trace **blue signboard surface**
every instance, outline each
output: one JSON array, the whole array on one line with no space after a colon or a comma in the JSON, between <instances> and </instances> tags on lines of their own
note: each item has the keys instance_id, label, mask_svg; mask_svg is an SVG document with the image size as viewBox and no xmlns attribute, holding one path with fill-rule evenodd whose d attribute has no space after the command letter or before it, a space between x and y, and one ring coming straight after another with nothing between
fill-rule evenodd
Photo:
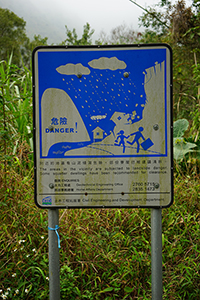
<instances>
[{"instance_id":1,"label":"blue signboard surface","mask_svg":"<svg viewBox=\"0 0 200 300\"><path fill-rule=\"evenodd\" d=\"M162 158L162 162L167 161L167 176L171 178L171 102L171 49L166 44L148 46L82 47L42 47L36 48L33 54L34 78L34 112L35 120L36 168L40 167L37 163L52 163L60 162L64 165L67 160L72 163L76 158L82 165L83 159L91 159L98 158L105 166L110 158L114 161L118 159L136 158L145 159ZM42 202L44 206L52 205L48 194ZM47 173L53 176L49 169ZM77 175L80 170L76 168ZM100 176L101 182L104 177ZM171 198L167 204L171 203Z\"/></svg>"}]
</instances>

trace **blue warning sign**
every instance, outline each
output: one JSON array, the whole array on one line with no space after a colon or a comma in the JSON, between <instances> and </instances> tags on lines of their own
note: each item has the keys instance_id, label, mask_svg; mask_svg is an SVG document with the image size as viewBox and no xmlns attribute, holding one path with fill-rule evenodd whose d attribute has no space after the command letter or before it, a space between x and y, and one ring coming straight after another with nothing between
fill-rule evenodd
<instances>
[{"instance_id":1,"label":"blue warning sign","mask_svg":"<svg viewBox=\"0 0 200 300\"><path fill-rule=\"evenodd\" d=\"M51 158L91 156L135 156L139 155L158 156L167 156L167 107L166 103L167 99L167 71L166 62L167 50L164 46L157 49L143 49L127 48L123 49L117 48L98 51L98 49L70 49L42 48L37 50L38 82L40 142L40 158ZM159 125L159 130L155 131L153 125ZM159 108L156 102L159 97Z\"/></svg>"},{"instance_id":2,"label":"blue warning sign","mask_svg":"<svg viewBox=\"0 0 200 300\"><path fill-rule=\"evenodd\" d=\"M144 207L167 206L171 203L172 195L172 142L171 134L172 130L171 97L172 93L171 48L165 44L153 45L90 46L49 46L36 48L33 53L34 126L35 160L36 203L41 207Z\"/></svg>"}]
</instances>

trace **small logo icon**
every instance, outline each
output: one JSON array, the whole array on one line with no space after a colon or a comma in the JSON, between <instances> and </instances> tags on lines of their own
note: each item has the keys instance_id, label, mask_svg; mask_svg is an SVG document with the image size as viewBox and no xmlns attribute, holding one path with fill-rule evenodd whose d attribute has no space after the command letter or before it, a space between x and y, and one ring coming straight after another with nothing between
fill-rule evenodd
<instances>
[{"instance_id":1,"label":"small logo icon","mask_svg":"<svg viewBox=\"0 0 200 300\"><path fill-rule=\"evenodd\" d=\"M53 197L49 196L42 199L42 204L45 205L52 205L52 198Z\"/></svg>"}]
</instances>

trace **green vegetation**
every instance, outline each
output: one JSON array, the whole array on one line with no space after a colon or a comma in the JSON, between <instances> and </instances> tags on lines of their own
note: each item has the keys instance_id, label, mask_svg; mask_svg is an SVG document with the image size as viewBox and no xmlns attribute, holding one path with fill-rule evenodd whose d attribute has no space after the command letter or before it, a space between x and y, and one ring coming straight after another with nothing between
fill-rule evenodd
<instances>
[{"instance_id":1,"label":"green vegetation","mask_svg":"<svg viewBox=\"0 0 200 300\"><path fill-rule=\"evenodd\" d=\"M60 252L61 274L61 291L62 299L151 299L150 277L151 273L150 224L150 209L121 209L79 210L60 210L60 226L61 248ZM33 181L32 174L27 169L26 174L18 172L24 167L13 166L5 172L1 164L1 234L1 288L4 295L8 291L8 299L48 299L48 245L47 214L46 210L40 210L33 204ZM175 179L175 202L170 208L163 210L163 273L164 299L197 299L200 292L199 283L199 237L200 183L198 178L188 175L184 177L176 174Z\"/></svg>"},{"instance_id":2,"label":"green vegetation","mask_svg":"<svg viewBox=\"0 0 200 300\"><path fill-rule=\"evenodd\" d=\"M62 299L151 299L150 277L151 273L150 224L150 209L121 209L83 210L77 210L60 210L60 226L61 248L60 252L61 274L61 291ZM47 211L38 209L33 202L33 181L32 174L28 169L25 174L22 166L17 166L13 164L11 168L5 172L3 165L1 165L1 228L0 232L1 240L1 273L0 277L2 293L8 292L8 299L48 299L48 225ZM176 174L175 179L175 201L171 207L163 210L163 273L164 299L197 299L200 292L199 283L199 266L200 260L199 237L200 183L198 177L188 175L184 177Z\"/></svg>"},{"instance_id":3,"label":"green vegetation","mask_svg":"<svg viewBox=\"0 0 200 300\"><path fill-rule=\"evenodd\" d=\"M79 40L75 27L71 32L70 29L66 26L65 25L66 31L67 38L61 43L64 45L91 45L92 43L92 36L94 32L94 30L90 28L90 24L88 23L85 24L83 28L83 33L81 38Z\"/></svg>"},{"instance_id":4,"label":"green vegetation","mask_svg":"<svg viewBox=\"0 0 200 300\"><path fill-rule=\"evenodd\" d=\"M20 56L20 64L14 58L18 55L13 48L13 55L8 58L1 56L0 65L0 199L1 216L0 237L0 299L48 299L48 224L47 211L39 209L35 206L33 198L34 182L33 177L32 108L31 71L22 62ZM184 5L176 6L182 9L182 14L175 14L177 8L169 7L169 1L161 1L162 5L167 4L168 15L183 16L185 12L193 22L188 22L188 27L182 32L171 31L174 19L164 17L169 21L168 27L163 27L156 34L158 23L154 20L152 31L147 31L139 37L141 41L167 42L173 47L174 63L174 159L174 202L171 207L163 210L163 299L169 300L186 299L195 300L199 298L200 292L200 278L199 274L200 262L199 234L200 226L200 161L199 157L200 143L199 129L200 125L199 95L200 75L199 52L199 18L198 1L194 1L192 10L187 9ZM61 299L92 299L96 300L127 299L151 299L151 253L150 240L151 226L149 209L77 209L75 210L60 210L60 227L61 247L60 254L61 276ZM87 39L79 39L79 43L90 44L92 31L87 24L83 34ZM35 41L30 45L29 51L43 39L43 44L47 44L47 38L35 37ZM74 45L78 39L74 30L71 37ZM71 43L69 31L66 27L68 43ZM153 20L153 14L149 16L149 23ZM156 20L162 16L158 14Z\"/></svg>"},{"instance_id":5,"label":"green vegetation","mask_svg":"<svg viewBox=\"0 0 200 300\"><path fill-rule=\"evenodd\" d=\"M26 35L25 30L25 26L26 24L24 20L20 18L12 12L7 9L4 9L0 8L0 28L1 32L0 41L0 55L1 59L6 59L11 52L15 50L15 55L14 62L19 64L20 60L20 49L24 43L27 38Z\"/></svg>"}]
</instances>

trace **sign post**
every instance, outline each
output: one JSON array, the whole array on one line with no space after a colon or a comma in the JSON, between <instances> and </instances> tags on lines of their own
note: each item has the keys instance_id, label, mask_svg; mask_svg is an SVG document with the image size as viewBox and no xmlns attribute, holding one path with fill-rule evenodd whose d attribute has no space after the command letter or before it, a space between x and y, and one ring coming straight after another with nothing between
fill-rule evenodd
<instances>
[{"instance_id":1,"label":"sign post","mask_svg":"<svg viewBox=\"0 0 200 300\"><path fill-rule=\"evenodd\" d=\"M151 210L151 274L152 296L152 300L161 300L162 298L163 289L162 280L162 210L159 208L154 208L152 209Z\"/></svg>"},{"instance_id":2,"label":"sign post","mask_svg":"<svg viewBox=\"0 0 200 300\"><path fill-rule=\"evenodd\" d=\"M49 295L49 299L52 300L59 300L60 298L60 273L59 252L59 240L57 236L55 231L56 231L59 225L59 210L54 208L50 208L49 210L48 208L48 229L49 229L48 233L49 241Z\"/></svg>"},{"instance_id":3,"label":"sign post","mask_svg":"<svg viewBox=\"0 0 200 300\"><path fill-rule=\"evenodd\" d=\"M161 210L170 206L173 201L173 159L172 126L173 122L172 113L172 50L167 44L146 44L142 45L93 46L46 46L34 48L33 55L34 133L35 187L35 203L40 208L47 208L52 212L61 208L152 208L152 295L161 295L162 267Z\"/></svg>"}]
</instances>

